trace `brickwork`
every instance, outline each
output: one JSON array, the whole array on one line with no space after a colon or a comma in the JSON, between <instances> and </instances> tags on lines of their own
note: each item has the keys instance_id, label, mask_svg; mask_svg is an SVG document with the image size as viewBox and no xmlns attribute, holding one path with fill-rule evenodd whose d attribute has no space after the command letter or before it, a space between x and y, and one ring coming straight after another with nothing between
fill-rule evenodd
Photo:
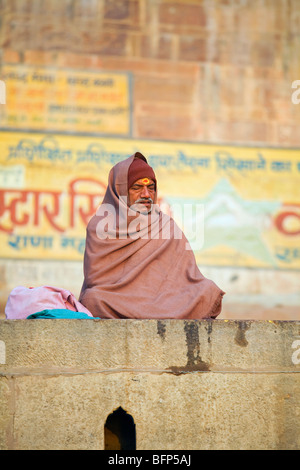
<instances>
[{"instance_id":1,"label":"brickwork","mask_svg":"<svg viewBox=\"0 0 300 470\"><path fill-rule=\"evenodd\" d=\"M0 31L1 58L3 63L21 63L111 71L126 70L133 72L133 138L169 139L197 142L259 144L277 146L300 146L298 127L300 120L300 107L291 102L292 82L300 78L300 2L296 0L269 1L185 0L170 1L142 0L78 0L52 1L0 0Z\"/></svg>"},{"instance_id":2,"label":"brickwork","mask_svg":"<svg viewBox=\"0 0 300 470\"><path fill-rule=\"evenodd\" d=\"M200 143L256 145L280 147L300 147L300 106L292 103L292 82L300 79L300 0L42 0L0 0L0 80L1 76L1 64L23 64L83 70L122 72L127 71L132 73L132 137L138 139L170 140ZM232 267L224 269L207 268L204 274L217 281L230 295L226 296L222 314L224 318L247 318L298 319L299 282L293 271L269 271L272 293L268 292L265 270L236 270ZM2 318L7 296L12 288L30 279L34 285L57 283L62 286L68 278L68 287L78 297L82 281L82 262L71 264L62 261L58 270L56 262L16 260L1 260L0 279L0 318ZM232 294L243 297L232 301ZM278 302L275 292L282 296Z\"/></svg>"}]
</instances>

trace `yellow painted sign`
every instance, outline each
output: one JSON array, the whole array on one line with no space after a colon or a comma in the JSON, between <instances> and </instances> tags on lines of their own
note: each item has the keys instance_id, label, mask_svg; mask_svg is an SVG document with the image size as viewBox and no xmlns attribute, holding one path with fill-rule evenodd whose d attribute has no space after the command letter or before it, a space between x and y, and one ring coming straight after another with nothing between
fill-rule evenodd
<instances>
[{"instance_id":1,"label":"yellow painted sign","mask_svg":"<svg viewBox=\"0 0 300 470\"><path fill-rule=\"evenodd\" d=\"M94 214L104 195L109 171L113 165L138 151L145 155L155 171L158 183L159 202L163 210L171 214L187 234L199 265L266 267L282 269L300 269L300 150L238 147L105 138L89 136L47 135L36 133L0 132L0 257L80 260L83 256L85 241L85 230L89 219Z\"/></svg>"},{"instance_id":2,"label":"yellow painted sign","mask_svg":"<svg viewBox=\"0 0 300 470\"><path fill-rule=\"evenodd\" d=\"M116 73L81 71L63 69L35 67L26 65L2 65L0 78L6 87L6 106L0 107L0 129L17 129L65 133L96 134L123 136L129 136L131 132L130 115L131 110L130 83L130 75L126 73Z\"/></svg>"}]
</instances>

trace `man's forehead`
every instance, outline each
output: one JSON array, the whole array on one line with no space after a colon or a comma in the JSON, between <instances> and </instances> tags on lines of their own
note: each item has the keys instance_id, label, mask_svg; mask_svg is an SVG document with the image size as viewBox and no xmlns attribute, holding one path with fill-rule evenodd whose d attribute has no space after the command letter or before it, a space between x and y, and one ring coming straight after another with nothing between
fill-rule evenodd
<instances>
[{"instance_id":1,"label":"man's forehead","mask_svg":"<svg viewBox=\"0 0 300 470\"><path fill-rule=\"evenodd\" d=\"M135 185L149 185L154 184L154 181L151 179L147 177L143 178L141 178L134 182L132 186Z\"/></svg>"}]
</instances>

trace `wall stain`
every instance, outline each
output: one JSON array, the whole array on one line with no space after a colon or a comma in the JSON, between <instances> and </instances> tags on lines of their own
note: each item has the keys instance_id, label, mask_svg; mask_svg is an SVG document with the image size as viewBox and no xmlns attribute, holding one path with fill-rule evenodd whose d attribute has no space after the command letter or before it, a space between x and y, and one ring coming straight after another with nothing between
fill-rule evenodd
<instances>
[{"instance_id":1,"label":"wall stain","mask_svg":"<svg viewBox=\"0 0 300 470\"><path fill-rule=\"evenodd\" d=\"M191 372L202 371L209 371L210 369L209 364L201 359L200 352L200 345L198 323L195 321L185 321L184 331L186 335L187 355L187 362L185 366L170 366L167 370L176 375L179 375Z\"/></svg>"},{"instance_id":2,"label":"wall stain","mask_svg":"<svg viewBox=\"0 0 300 470\"><path fill-rule=\"evenodd\" d=\"M165 339L166 329L166 325L164 321L158 320L157 323L157 332L158 334L161 338L163 340Z\"/></svg>"},{"instance_id":3,"label":"wall stain","mask_svg":"<svg viewBox=\"0 0 300 470\"><path fill-rule=\"evenodd\" d=\"M207 328L205 327L207 331L208 337L208 343L211 343L211 335L213 327L212 326L213 320L212 320L208 322L208 324Z\"/></svg>"},{"instance_id":4,"label":"wall stain","mask_svg":"<svg viewBox=\"0 0 300 470\"><path fill-rule=\"evenodd\" d=\"M247 347L248 343L248 342L245 336L246 331L250 328L250 322L249 324L245 321L238 321L238 327L235 338L234 339L236 344L237 344L242 347Z\"/></svg>"}]
</instances>

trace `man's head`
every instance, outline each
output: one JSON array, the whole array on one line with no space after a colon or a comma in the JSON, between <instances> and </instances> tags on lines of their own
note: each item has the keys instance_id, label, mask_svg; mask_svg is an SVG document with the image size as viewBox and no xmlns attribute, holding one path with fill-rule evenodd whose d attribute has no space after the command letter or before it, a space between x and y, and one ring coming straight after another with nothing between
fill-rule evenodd
<instances>
[{"instance_id":1,"label":"man's head","mask_svg":"<svg viewBox=\"0 0 300 470\"><path fill-rule=\"evenodd\" d=\"M155 200L156 190L156 178L153 170L144 160L137 158L139 159L134 159L129 168L128 175L128 206L140 213L148 213L151 211L152 205Z\"/></svg>"}]
</instances>

